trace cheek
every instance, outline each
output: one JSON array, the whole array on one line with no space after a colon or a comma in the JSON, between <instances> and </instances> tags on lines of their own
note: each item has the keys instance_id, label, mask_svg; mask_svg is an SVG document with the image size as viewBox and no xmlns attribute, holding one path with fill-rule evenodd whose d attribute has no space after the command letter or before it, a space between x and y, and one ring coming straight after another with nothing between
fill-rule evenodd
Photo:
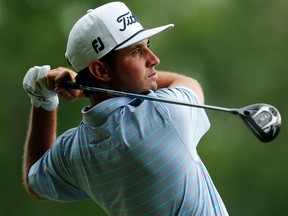
<instances>
[{"instance_id":1,"label":"cheek","mask_svg":"<svg viewBox=\"0 0 288 216\"><path fill-rule=\"evenodd\" d=\"M117 64L113 65L113 84L114 88L117 88L122 90L131 91L135 91L140 90L144 88L146 89L147 81L147 73L144 62L138 60L134 58L135 59L123 59L122 57L122 61L118 62Z\"/></svg>"},{"instance_id":2,"label":"cheek","mask_svg":"<svg viewBox=\"0 0 288 216\"><path fill-rule=\"evenodd\" d=\"M140 62L130 61L132 62L128 62L124 65L123 66L123 71L122 69L123 74L122 75L126 78L124 79L131 80L135 80L133 81L142 80L145 76L145 69L141 64Z\"/></svg>"}]
</instances>

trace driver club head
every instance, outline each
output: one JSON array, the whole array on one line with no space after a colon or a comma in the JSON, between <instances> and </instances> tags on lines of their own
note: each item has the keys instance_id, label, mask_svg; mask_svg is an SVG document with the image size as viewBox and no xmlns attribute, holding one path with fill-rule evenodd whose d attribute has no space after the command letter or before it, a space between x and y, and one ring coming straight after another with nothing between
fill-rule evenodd
<instances>
[{"instance_id":1,"label":"driver club head","mask_svg":"<svg viewBox=\"0 0 288 216\"><path fill-rule=\"evenodd\" d=\"M252 104L239 109L238 113L242 118L247 125L258 138L263 142L269 142L276 138L276 137L279 133L281 128L281 117L280 113L274 106L267 104Z\"/></svg>"}]
</instances>

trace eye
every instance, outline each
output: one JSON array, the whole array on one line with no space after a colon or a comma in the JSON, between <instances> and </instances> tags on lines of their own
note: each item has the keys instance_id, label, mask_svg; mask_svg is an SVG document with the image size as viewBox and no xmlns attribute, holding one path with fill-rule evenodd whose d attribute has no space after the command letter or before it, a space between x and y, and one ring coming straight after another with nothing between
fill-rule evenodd
<instances>
[{"instance_id":1,"label":"eye","mask_svg":"<svg viewBox=\"0 0 288 216\"><path fill-rule=\"evenodd\" d=\"M135 49L132 53L132 55L137 55L141 53L141 52L140 48Z\"/></svg>"},{"instance_id":2,"label":"eye","mask_svg":"<svg viewBox=\"0 0 288 216\"><path fill-rule=\"evenodd\" d=\"M147 45L148 48L150 48L150 40L148 40Z\"/></svg>"}]
</instances>

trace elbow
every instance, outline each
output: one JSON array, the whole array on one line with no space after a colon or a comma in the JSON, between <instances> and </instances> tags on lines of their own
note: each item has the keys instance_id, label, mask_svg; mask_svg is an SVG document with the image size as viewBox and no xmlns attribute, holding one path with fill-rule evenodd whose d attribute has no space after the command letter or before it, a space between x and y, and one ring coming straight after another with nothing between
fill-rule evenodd
<instances>
[{"instance_id":1,"label":"elbow","mask_svg":"<svg viewBox=\"0 0 288 216\"><path fill-rule=\"evenodd\" d=\"M28 172L24 172L23 175L23 183L25 190L29 196L30 196L35 199L42 200L46 200L46 199L42 197L35 192L33 190L29 183L29 179Z\"/></svg>"},{"instance_id":2,"label":"elbow","mask_svg":"<svg viewBox=\"0 0 288 216\"><path fill-rule=\"evenodd\" d=\"M46 200L46 199L38 195L38 194L33 191L29 184L28 182L28 184L24 183L24 186L26 191L29 196L35 199L40 200Z\"/></svg>"}]
</instances>

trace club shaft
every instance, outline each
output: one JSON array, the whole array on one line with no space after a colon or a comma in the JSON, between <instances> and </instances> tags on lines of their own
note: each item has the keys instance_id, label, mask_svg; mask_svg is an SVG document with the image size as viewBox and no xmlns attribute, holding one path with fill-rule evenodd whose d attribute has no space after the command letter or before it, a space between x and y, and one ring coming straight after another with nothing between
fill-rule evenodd
<instances>
[{"instance_id":1,"label":"club shaft","mask_svg":"<svg viewBox=\"0 0 288 216\"><path fill-rule=\"evenodd\" d=\"M201 108L206 109L219 111L232 113L234 114L238 114L237 109L234 109L221 107L202 104L204 105L190 103L174 100L167 99L155 97L139 94L113 90L101 88L93 87L82 85L80 85L74 82L67 82L65 86L65 88L81 89L82 90L94 92L104 93L116 96L128 97L132 98L136 98L140 99L153 101L167 103L192 107Z\"/></svg>"}]
</instances>

